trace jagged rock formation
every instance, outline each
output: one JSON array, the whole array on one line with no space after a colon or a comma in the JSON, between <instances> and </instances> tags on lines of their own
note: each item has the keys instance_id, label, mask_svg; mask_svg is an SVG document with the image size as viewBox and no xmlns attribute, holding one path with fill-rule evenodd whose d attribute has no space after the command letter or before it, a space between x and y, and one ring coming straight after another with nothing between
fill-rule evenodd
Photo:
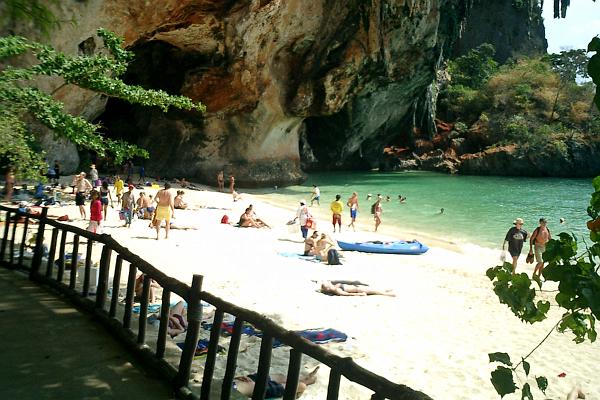
<instances>
[{"instance_id":1,"label":"jagged rock formation","mask_svg":"<svg viewBox=\"0 0 600 400\"><path fill-rule=\"evenodd\" d=\"M518 4L513 0L497 0L493 1L475 0L469 11L469 15L466 20L463 32L454 49L453 56L464 55L470 50L484 43L493 44L496 50L495 59L502 64L512 57L523 56L537 56L547 53L547 44L539 0L524 0Z\"/></svg>"},{"instance_id":2,"label":"jagged rock formation","mask_svg":"<svg viewBox=\"0 0 600 400\"><path fill-rule=\"evenodd\" d=\"M339 167L376 166L383 146L391 136L410 135L413 126L433 127L432 99L435 95L430 88L437 66L458 36L470 0L338 0L334 1L314 0L165 0L149 5L145 2L89 0L85 2L72 0L61 2L57 13L61 20L75 19L77 24L65 24L51 35L51 42L59 49L71 53L102 52L101 44L93 34L98 26L106 27L125 37L127 46L139 56L127 75L126 81L186 95L207 105L209 111L203 116L179 112L164 114L157 111L127 106L91 93L54 82L45 82L73 113L85 115L105 125L109 135L127 138L147 147L152 157L146 164L147 172L213 181L216 171L222 168L234 174L241 185L287 184L301 180L299 137L305 131L303 154L312 155L306 163L320 168Z\"/></svg>"}]
</instances>

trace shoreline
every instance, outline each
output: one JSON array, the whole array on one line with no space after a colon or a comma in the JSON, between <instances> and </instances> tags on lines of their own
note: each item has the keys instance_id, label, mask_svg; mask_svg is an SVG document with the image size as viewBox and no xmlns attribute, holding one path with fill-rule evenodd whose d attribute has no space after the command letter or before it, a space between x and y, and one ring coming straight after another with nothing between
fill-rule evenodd
<instances>
[{"instance_id":1,"label":"shoreline","mask_svg":"<svg viewBox=\"0 0 600 400\"><path fill-rule=\"evenodd\" d=\"M493 367L487 360L487 353L506 350L513 358L526 354L551 328L559 313L552 309L548 320L534 325L524 325L503 305L499 303L485 274L487 268L497 264L497 252L470 244L439 246L424 235L416 236L431 247L427 253L417 256L389 255L343 252L342 266L333 266L304 260L295 256L304 248L297 224L291 231L285 223L295 216L296 204L272 204L259 193L242 193L242 201L233 202L231 194L219 193L208 187L199 186L208 190L186 190L184 199L195 210L176 210L174 223L191 226L192 230L172 230L168 240L155 240L155 231L149 228L147 220L134 220L131 228L123 228L116 210L110 209L104 229L123 245L168 275L187 283L191 282L192 273L204 275L203 289L242 307L262 313L288 330L332 328L348 334L347 342L324 345L328 350L340 355L351 357L362 366L390 380L424 392L436 399L498 398L488 378ZM548 398L564 398L574 384L580 384L589 398L600 398L600 386L593 379L600 371L595 360L600 359L600 348L589 343L575 345L569 336L555 333L532 360L532 374L547 376L550 382ZM316 291L316 280L358 280L383 289L393 289L398 296L341 297L324 295ZM234 222L249 204L253 204L258 216L271 225L273 229L237 228L219 223L224 213ZM245 336L237 374L254 373L260 340ZM327 390L326 383L329 370L322 367L316 384L309 387L301 399L322 399ZM332 229L328 204L311 208L318 220L318 229L329 234ZM354 400L368 398L368 393L343 380L339 398ZM271 372L285 374L287 369L287 349L274 349ZM74 205L50 209L78 217L79 213ZM372 230L373 225L362 221L357 235L374 235L361 229ZM217 357L216 377L225 370L225 358ZM396 234L394 228L383 225L379 236ZM531 274L533 266L524 264L524 256L518 271ZM305 371L315 366L314 361L304 360ZM87 221L75 220L72 224L85 228ZM562 371L568 373L565 379L555 377ZM145 192L153 194L156 190L144 187ZM544 398L540 392L533 390L536 397ZM504 397L510 400L519 398L515 395Z\"/></svg>"}]
</instances>

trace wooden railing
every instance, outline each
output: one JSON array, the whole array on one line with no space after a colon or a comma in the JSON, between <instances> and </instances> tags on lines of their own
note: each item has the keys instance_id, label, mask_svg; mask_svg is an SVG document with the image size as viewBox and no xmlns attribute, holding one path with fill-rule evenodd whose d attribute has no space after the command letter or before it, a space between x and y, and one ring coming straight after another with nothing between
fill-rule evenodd
<instances>
[{"instance_id":1,"label":"wooden railing","mask_svg":"<svg viewBox=\"0 0 600 400\"><path fill-rule=\"evenodd\" d=\"M47 284L67 295L74 303L96 315L105 326L147 364L156 369L170 382L179 397L208 400L210 395L224 313L233 315L235 319L227 353L226 368L222 382L220 399L229 399L236 370L239 347L244 323L248 323L261 330L262 334L256 381L252 399L264 399L269 375L272 346L275 339L291 347L284 395L283 400L295 400L303 354L330 367L330 372L326 400L338 400L342 376L370 390L372 399L425 400L431 397L400 384L396 384L357 365L351 358L337 356L285 329L260 314L237 306L202 290L202 276L194 275L190 286L168 276L118 243L109 235L98 235L74 226L61 223L47 217L47 209L43 208L40 215L19 212L13 208L0 206L0 215L4 215L4 232L0 249L0 262L3 266L28 270L30 279ZM183 347L178 364L169 362L165 356L171 294L176 294L186 301L188 306L188 326ZM190 387L190 375L202 319L202 300L215 307L199 397ZM158 332L155 344L148 342L146 333L149 300L152 280L163 288ZM132 331L132 312L134 304L136 277L139 272L144 274L137 328L137 332ZM97 287L93 294L92 263L94 250L99 250L94 244L102 244L99 261ZM84 245L80 238L86 239L83 279L78 281L79 248ZM121 278L125 262L128 266L125 290L124 306L119 308L119 294L121 290ZM36 237L32 252L28 250L27 240ZM72 254L68 265L65 259L67 254ZM69 235L73 241L67 242ZM110 283L111 270L113 279Z\"/></svg>"}]
</instances>

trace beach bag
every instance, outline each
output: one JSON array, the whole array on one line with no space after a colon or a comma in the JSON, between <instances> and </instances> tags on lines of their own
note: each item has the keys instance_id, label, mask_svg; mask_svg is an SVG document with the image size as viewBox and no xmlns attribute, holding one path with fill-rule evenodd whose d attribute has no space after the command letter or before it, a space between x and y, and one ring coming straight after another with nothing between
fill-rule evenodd
<instances>
[{"instance_id":1,"label":"beach bag","mask_svg":"<svg viewBox=\"0 0 600 400\"><path fill-rule=\"evenodd\" d=\"M305 227L309 229L314 229L316 226L316 222L312 217L308 217L306 220Z\"/></svg>"},{"instance_id":2,"label":"beach bag","mask_svg":"<svg viewBox=\"0 0 600 400\"><path fill-rule=\"evenodd\" d=\"M526 258L526 263L531 264L534 262L534 255L533 253L529 253Z\"/></svg>"},{"instance_id":3,"label":"beach bag","mask_svg":"<svg viewBox=\"0 0 600 400\"><path fill-rule=\"evenodd\" d=\"M372 204L371 209L371 214L373 214L374 216L375 212L376 206L377 203L373 203L375 204Z\"/></svg>"},{"instance_id":4,"label":"beach bag","mask_svg":"<svg viewBox=\"0 0 600 400\"><path fill-rule=\"evenodd\" d=\"M223 217L221 219L221 224L229 224L229 217L227 215L223 215Z\"/></svg>"},{"instance_id":5,"label":"beach bag","mask_svg":"<svg viewBox=\"0 0 600 400\"><path fill-rule=\"evenodd\" d=\"M327 264L330 265L342 265L339 258L339 254L337 250L335 249L329 249L327 255Z\"/></svg>"}]
</instances>

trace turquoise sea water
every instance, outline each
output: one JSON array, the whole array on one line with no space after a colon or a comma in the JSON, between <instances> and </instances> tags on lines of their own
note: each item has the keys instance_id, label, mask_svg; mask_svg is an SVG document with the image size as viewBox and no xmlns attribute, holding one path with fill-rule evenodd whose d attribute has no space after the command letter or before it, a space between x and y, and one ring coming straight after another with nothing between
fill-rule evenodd
<instances>
[{"instance_id":1,"label":"turquoise sea water","mask_svg":"<svg viewBox=\"0 0 600 400\"><path fill-rule=\"evenodd\" d=\"M296 204L299 199L309 200L313 182L321 189L321 208L327 209L337 194L341 194L344 203L354 190L359 194L359 220L371 222L370 207L374 200L365 200L369 192L375 197L378 193L391 196L391 202L383 202L383 224L426 233L441 239L457 242L468 242L487 247L498 247L516 217L525 219L525 228L530 234L537 225L540 217L545 217L553 234L563 231L573 233L580 239L588 234L584 224L588 220L586 212L592 190L590 179L459 176L417 171L393 173L320 173L310 175L304 185L281 188L266 196L280 204ZM398 203L398 194L408 197L405 204ZM348 222L348 213L345 209L344 222ZM560 218L566 219L564 224L559 223ZM444 213L440 214L440 208L444 208Z\"/></svg>"}]
</instances>

